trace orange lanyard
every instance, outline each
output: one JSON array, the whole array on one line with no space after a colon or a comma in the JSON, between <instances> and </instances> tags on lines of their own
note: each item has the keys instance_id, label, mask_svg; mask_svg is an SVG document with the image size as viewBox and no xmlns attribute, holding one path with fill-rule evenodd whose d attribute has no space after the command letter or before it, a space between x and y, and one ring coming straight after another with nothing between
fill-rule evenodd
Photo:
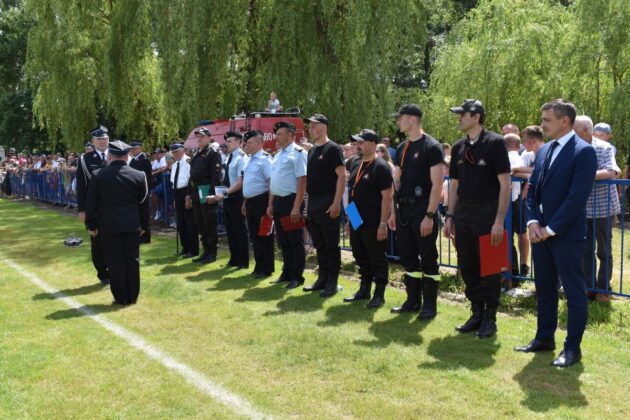
<instances>
[{"instance_id":1,"label":"orange lanyard","mask_svg":"<svg viewBox=\"0 0 630 420\"><path fill-rule=\"evenodd\" d=\"M359 170L358 169L357 174L355 177L355 181L352 190L352 197L354 197L354 192L357 185L361 178L365 172L371 165L374 161L373 159L362 171L364 161L362 161Z\"/></svg>"},{"instance_id":2,"label":"orange lanyard","mask_svg":"<svg viewBox=\"0 0 630 420\"><path fill-rule=\"evenodd\" d=\"M402 158L400 164L400 173L402 177L402 175L403 167L406 154L408 149L411 142L408 140L407 140L402 156Z\"/></svg>"}]
</instances>

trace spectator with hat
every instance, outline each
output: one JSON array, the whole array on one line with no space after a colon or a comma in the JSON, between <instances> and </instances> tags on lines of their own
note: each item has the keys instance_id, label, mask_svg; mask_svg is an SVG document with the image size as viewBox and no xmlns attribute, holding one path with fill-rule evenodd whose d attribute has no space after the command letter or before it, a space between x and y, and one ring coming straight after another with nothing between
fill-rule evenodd
<instances>
[{"instance_id":1,"label":"spectator with hat","mask_svg":"<svg viewBox=\"0 0 630 420\"><path fill-rule=\"evenodd\" d=\"M135 140L130 143L129 160L129 166L137 170L144 172L147 178L149 184L149 188L151 188L152 172L152 165L149 159L143 151L143 146L141 142L137 140ZM151 243L151 235L150 228L148 227L141 239L141 243ZM149 206L145 206L145 211L150 212ZM147 217L149 217L149 213L147 213Z\"/></svg>"},{"instance_id":2,"label":"spectator with hat","mask_svg":"<svg viewBox=\"0 0 630 420\"><path fill-rule=\"evenodd\" d=\"M190 162L189 194L188 199L192 200L192 206L195 222L203 247L203 254L191 261L206 264L216 261L218 245L217 226L217 203L207 199L215 195L214 188L220 184L222 167L220 154L216 143L212 144L209 130L203 129L197 132L198 150ZM200 196L207 188L207 197Z\"/></svg>"},{"instance_id":3,"label":"spectator with hat","mask_svg":"<svg viewBox=\"0 0 630 420\"><path fill-rule=\"evenodd\" d=\"M304 241L302 229L286 230L282 219L289 216L291 223L298 223L302 218L303 204L306 190L307 154L302 148L294 143L295 127L291 122L279 121L273 128L279 148L271 163L270 193L267 211L267 216L273 217L277 240L282 252L283 262L282 272L277 282L287 282L286 289L293 289L303 285L304 281L305 256Z\"/></svg>"},{"instance_id":4,"label":"spectator with hat","mask_svg":"<svg viewBox=\"0 0 630 420\"><path fill-rule=\"evenodd\" d=\"M135 304L139 295L140 285L139 253L140 241L143 231L147 229L149 221L147 217L148 213L142 208L147 206L148 187L145 174L128 166L127 161L130 146L119 140L109 143L109 158L110 164L94 174L90 183L85 208L85 216L87 228L92 238L99 238L111 281L110 287L114 298L114 304L123 305Z\"/></svg>"},{"instance_id":5,"label":"spectator with hat","mask_svg":"<svg viewBox=\"0 0 630 420\"><path fill-rule=\"evenodd\" d=\"M330 297L337 293L339 272L341 267L340 225L341 204L346 184L346 172L342 150L339 145L328 138L328 120L323 114L316 114L303 120L308 126L309 135L314 144L313 148L309 151L307 165L307 191L308 195L307 222L308 229L317 252L318 270L318 278L312 286L305 287L303 291L320 291L320 297Z\"/></svg>"},{"instance_id":6,"label":"spectator with hat","mask_svg":"<svg viewBox=\"0 0 630 420\"><path fill-rule=\"evenodd\" d=\"M367 308L378 308L385 303L384 291L388 283L388 265L386 257L387 222L391 213L393 194L393 180L391 171L387 162L380 157L376 157L376 147L380 137L372 130L366 129L353 136L361 150L362 159L360 164L354 168L350 175L349 188L349 201L355 204L363 223L350 229L350 241L353 255L357 264L361 283L358 291L352 296L344 299L345 303L361 300L369 300ZM374 295L371 296L372 283L375 283Z\"/></svg>"},{"instance_id":7,"label":"spectator with hat","mask_svg":"<svg viewBox=\"0 0 630 420\"><path fill-rule=\"evenodd\" d=\"M612 148L613 156L614 158L616 155L617 148L611 143L613 136L612 129L609 123L601 122L596 124L593 128L593 137L603 141L609 143Z\"/></svg>"},{"instance_id":8,"label":"spectator with hat","mask_svg":"<svg viewBox=\"0 0 630 420\"><path fill-rule=\"evenodd\" d=\"M86 223L86 218L85 212L88 188L96 170L106 166L108 158L108 152L109 138L108 129L101 125L94 129L90 133L94 149L80 156L76 174L77 186L77 206L81 222ZM109 275L103 252L101 241L99 236L91 236L91 258L101 284L105 285L109 284Z\"/></svg>"},{"instance_id":9,"label":"spectator with hat","mask_svg":"<svg viewBox=\"0 0 630 420\"><path fill-rule=\"evenodd\" d=\"M170 152L172 153L174 160L170 175L170 181L173 186L177 233L180 239L182 246L182 251L178 254L185 258L191 258L196 257L199 253L199 241L192 208L192 202L187 203L188 188L190 177L190 165L183 145L179 143L175 143L170 146Z\"/></svg>"},{"instance_id":10,"label":"spectator with hat","mask_svg":"<svg viewBox=\"0 0 630 420\"><path fill-rule=\"evenodd\" d=\"M254 254L255 265L251 275L258 279L267 278L274 272L274 255L273 234L260 236L261 218L265 216L268 205L271 173L271 160L269 154L263 151L264 133L259 130L250 130L244 134L243 138L247 145L247 149L251 156L246 160L243 170L242 188L244 199L242 210L243 214L246 218Z\"/></svg>"},{"instance_id":11,"label":"spectator with hat","mask_svg":"<svg viewBox=\"0 0 630 420\"><path fill-rule=\"evenodd\" d=\"M437 304L438 286L440 279L436 241L438 236L438 217L437 213L442 193L444 173L444 157L442 145L422 129L422 109L416 104L410 103L403 106L391 116L395 118L400 131L407 136L407 140L398 146L394 162L396 167L394 181L397 188L397 212L392 212L389 223L391 229L396 231L400 260L405 270L404 281L406 287L407 299L400 307L392 308L392 312L396 313L421 311L417 319L424 320L433 319L437 314Z\"/></svg>"},{"instance_id":12,"label":"spectator with hat","mask_svg":"<svg viewBox=\"0 0 630 420\"><path fill-rule=\"evenodd\" d=\"M227 159L223 184L227 189L224 194L217 194L217 198L223 202L224 221L226 230L230 253L230 257L227 265L233 267L244 269L249 267L249 251L246 222L241 210L244 201L242 189L243 185L243 171L247 157L241 149L242 133L235 131L229 131L224 134L225 143L227 147L226 151L228 155Z\"/></svg>"},{"instance_id":13,"label":"spectator with hat","mask_svg":"<svg viewBox=\"0 0 630 420\"><path fill-rule=\"evenodd\" d=\"M491 234L491 245L496 246L501 244L504 234L504 223L509 204L511 192L511 167L505 142L501 136L484 128L485 110L481 101L474 99L467 99L458 107L450 108L450 111L458 115L459 129L466 133L466 137L459 140L453 145L450 169L451 182L448 197L448 209L444 229L445 237L454 238L460 272L466 285L465 295L471 302L472 315L464 324L456 328L461 333L477 331L477 338L487 338L494 336L497 330L496 323L496 314L499 303L501 286L499 273L482 277L480 273L480 251L479 238L487 234Z\"/></svg>"}]
</instances>

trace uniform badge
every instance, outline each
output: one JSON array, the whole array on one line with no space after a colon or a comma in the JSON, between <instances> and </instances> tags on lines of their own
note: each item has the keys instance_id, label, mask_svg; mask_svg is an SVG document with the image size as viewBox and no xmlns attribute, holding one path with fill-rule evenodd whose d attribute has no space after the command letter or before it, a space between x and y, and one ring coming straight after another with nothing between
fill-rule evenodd
<instances>
[{"instance_id":1,"label":"uniform badge","mask_svg":"<svg viewBox=\"0 0 630 420\"><path fill-rule=\"evenodd\" d=\"M417 152L413 155L414 159L418 159L419 155L419 152Z\"/></svg>"},{"instance_id":2,"label":"uniform badge","mask_svg":"<svg viewBox=\"0 0 630 420\"><path fill-rule=\"evenodd\" d=\"M486 166L486 163L484 159L480 159L477 164L480 166Z\"/></svg>"},{"instance_id":3,"label":"uniform badge","mask_svg":"<svg viewBox=\"0 0 630 420\"><path fill-rule=\"evenodd\" d=\"M323 160L323 155L321 155L317 158L320 160Z\"/></svg>"},{"instance_id":4,"label":"uniform badge","mask_svg":"<svg viewBox=\"0 0 630 420\"><path fill-rule=\"evenodd\" d=\"M365 174L363 177L363 179L368 180L369 178L369 174Z\"/></svg>"}]
</instances>

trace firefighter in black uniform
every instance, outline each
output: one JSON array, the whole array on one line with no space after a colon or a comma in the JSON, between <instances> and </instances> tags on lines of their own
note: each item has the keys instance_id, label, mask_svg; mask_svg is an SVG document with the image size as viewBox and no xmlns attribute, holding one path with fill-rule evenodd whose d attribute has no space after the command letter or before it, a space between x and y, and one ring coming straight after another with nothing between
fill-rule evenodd
<instances>
[{"instance_id":1,"label":"firefighter in black uniform","mask_svg":"<svg viewBox=\"0 0 630 420\"><path fill-rule=\"evenodd\" d=\"M89 132L92 138L93 150L85 152L79 159L76 175L77 185L77 204L79 215L81 222L85 223L86 219L85 212L88 188L93 177L94 171L106 166L107 162L109 138L108 129L102 125ZM109 284L110 279L104 257L100 237L96 236L91 236L91 258L99 279L102 285Z\"/></svg>"},{"instance_id":2,"label":"firefighter in black uniform","mask_svg":"<svg viewBox=\"0 0 630 420\"><path fill-rule=\"evenodd\" d=\"M198 142L198 150L190 162L189 196L192 201L193 211L196 226L201 238L204 253L191 261L206 264L216 261L218 244L216 211L217 207L216 200L209 202L200 198L200 191L204 192L207 187L207 198L214 198L215 193L214 187L220 184L222 167L221 156L217 144L212 142L209 129L202 128L196 134Z\"/></svg>"},{"instance_id":3,"label":"firefighter in black uniform","mask_svg":"<svg viewBox=\"0 0 630 420\"><path fill-rule=\"evenodd\" d=\"M392 213L390 220L390 228L396 231L401 263L405 269L404 280L406 287L407 298L403 305L391 309L395 313L420 311L419 319L428 320L437 316L437 305L438 283L440 279L436 241L438 236L438 228L437 209L443 188L444 168L444 159L443 150L439 142L423 131L421 124L423 113L417 104L405 104L392 116L396 117L399 130L407 135L407 140L399 145L394 161L396 168L395 182L397 187L397 214Z\"/></svg>"},{"instance_id":4,"label":"firefighter in black uniform","mask_svg":"<svg viewBox=\"0 0 630 420\"><path fill-rule=\"evenodd\" d=\"M358 266L361 282L359 290L351 297L345 298L344 302L349 302L371 298L371 282L376 284L374 295L367 305L368 308L378 308L385 303L384 294L388 279L388 265L386 257L387 222L390 216L393 194L393 180L390 168L387 162L376 156L376 147L380 138L373 130L365 129L353 138L358 142L362 155L362 159L359 165L354 166L350 175L349 188L349 199L355 204L363 222L357 229L351 228L350 237L352 252Z\"/></svg>"},{"instance_id":5,"label":"firefighter in black uniform","mask_svg":"<svg viewBox=\"0 0 630 420\"><path fill-rule=\"evenodd\" d=\"M148 189L146 175L142 172L127 166L127 154L130 147L117 139L109 145L110 161L109 165L95 172L89 187L86 205L86 224L91 237L100 238L111 280L110 288L114 298L114 303L122 305L135 304L138 297L140 285L139 252L140 237L148 227L148 212L143 208L148 206Z\"/></svg>"},{"instance_id":6,"label":"firefighter in black uniform","mask_svg":"<svg viewBox=\"0 0 630 420\"><path fill-rule=\"evenodd\" d=\"M131 148L129 152L130 157L128 165L137 170L144 172L149 183L152 178L152 166L150 160L143 151L141 142L137 141L132 141L130 144ZM141 241L142 244L147 244L151 242L151 235L150 228L149 226L143 235L142 234ZM150 206L146 206L147 215L147 219L149 218Z\"/></svg>"},{"instance_id":7,"label":"firefighter in black uniform","mask_svg":"<svg viewBox=\"0 0 630 420\"><path fill-rule=\"evenodd\" d=\"M239 132L229 131L224 134L224 138L226 142L228 155L223 184L228 190L223 194L217 194L217 198L223 201L224 218L230 252L230 258L227 265L241 269L249 268L249 251L247 231L245 217L242 213L242 207L244 199L242 191L243 181L243 171L245 166L246 156L241 149L242 134Z\"/></svg>"},{"instance_id":8,"label":"firefighter in black uniform","mask_svg":"<svg viewBox=\"0 0 630 420\"><path fill-rule=\"evenodd\" d=\"M504 230L504 221L511 195L511 172L507 149L503 137L484 128L485 110L481 102L470 98L458 107L449 109L459 115L459 128L466 133L465 137L456 142L453 147L450 168L451 183L449 187L448 208L444 230L445 236L455 238L455 243L460 271L466 286L465 296L471 301L472 315L466 323L456 329L462 333L477 331L478 338L490 338L496 333L496 314L500 296L500 274L481 277L480 272L479 237L490 233L493 246L498 246L502 241Z\"/></svg>"}]
</instances>

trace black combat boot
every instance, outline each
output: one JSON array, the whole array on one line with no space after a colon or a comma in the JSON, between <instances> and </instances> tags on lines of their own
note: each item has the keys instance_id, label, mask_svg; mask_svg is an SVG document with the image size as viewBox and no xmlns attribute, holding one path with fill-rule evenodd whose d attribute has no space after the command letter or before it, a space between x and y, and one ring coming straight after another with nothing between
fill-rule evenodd
<instances>
[{"instance_id":1,"label":"black combat boot","mask_svg":"<svg viewBox=\"0 0 630 420\"><path fill-rule=\"evenodd\" d=\"M386 286L386 284L380 283L376 285L374 295L372 299L370 300L366 306L368 308L377 308L381 306L385 303L384 294Z\"/></svg>"},{"instance_id":2,"label":"black combat boot","mask_svg":"<svg viewBox=\"0 0 630 420\"><path fill-rule=\"evenodd\" d=\"M407 275L404 275L404 283L406 287L407 299L400 307L393 307L391 310L392 313L415 312L419 312L421 301L420 280Z\"/></svg>"},{"instance_id":3,"label":"black combat boot","mask_svg":"<svg viewBox=\"0 0 630 420\"><path fill-rule=\"evenodd\" d=\"M477 332L477 337L482 338L489 338L495 335L497 331L496 321L496 317L497 307L486 306L482 318L481 326L479 328Z\"/></svg>"},{"instance_id":4,"label":"black combat boot","mask_svg":"<svg viewBox=\"0 0 630 420\"><path fill-rule=\"evenodd\" d=\"M324 289L320 292L320 296L323 297L330 297L336 294L338 290L338 278L339 274L337 273L332 273L328 275L328 280Z\"/></svg>"},{"instance_id":5,"label":"black combat boot","mask_svg":"<svg viewBox=\"0 0 630 420\"><path fill-rule=\"evenodd\" d=\"M480 302L471 302L471 309L472 315L463 325L456 327L456 330L461 333L467 333L475 331L480 328L484 311L484 304Z\"/></svg>"},{"instance_id":6,"label":"black combat boot","mask_svg":"<svg viewBox=\"0 0 630 420\"><path fill-rule=\"evenodd\" d=\"M317 291L322 290L326 287L327 279L326 273L319 272L317 280L311 286L307 286L303 288L303 291Z\"/></svg>"},{"instance_id":7,"label":"black combat boot","mask_svg":"<svg viewBox=\"0 0 630 420\"><path fill-rule=\"evenodd\" d=\"M352 302L360 300L366 300L370 299L371 295L371 281L369 280L361 279L360 288L353 296L344 298L344 302Z\"/></svg>"},{"instance_id":8,"label":"black combat boot","mask_svg":"<svg viewBox=\"0 0 630 420\"><path fill-rule=\"evenodd\" d=\"M422 296L423 294L422 302L423 302L421 311L418 317L419 320L429 320L435 318L437 314L437 304L438 286L438 282L429 277L424 277L422 284Z\"/></svg>"}]
</instances>

